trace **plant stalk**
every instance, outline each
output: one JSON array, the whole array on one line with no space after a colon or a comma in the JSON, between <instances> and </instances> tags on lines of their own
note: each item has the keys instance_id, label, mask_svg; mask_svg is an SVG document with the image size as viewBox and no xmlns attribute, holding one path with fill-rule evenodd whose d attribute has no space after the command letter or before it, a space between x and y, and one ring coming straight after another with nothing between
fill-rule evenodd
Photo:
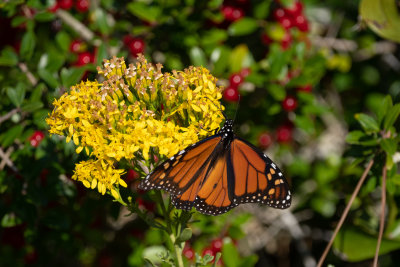
<instances>
[{"instance_id":1,"label":"plant stalk","mask_svg":"<svg viewBox=\"0 0 400 267\"><path fill-rule=\"evenodd\" d=\"M317 267L321 267L331 247L336 236L344 222L347 216L353 202L358 194L359 191L366 178L368 173L373 165L374 161L375 160L371 159L363 173L345 209L340 219L338 224L335 229L333 234L321 257L319 261Z\"/></svg>"}]
</instances>

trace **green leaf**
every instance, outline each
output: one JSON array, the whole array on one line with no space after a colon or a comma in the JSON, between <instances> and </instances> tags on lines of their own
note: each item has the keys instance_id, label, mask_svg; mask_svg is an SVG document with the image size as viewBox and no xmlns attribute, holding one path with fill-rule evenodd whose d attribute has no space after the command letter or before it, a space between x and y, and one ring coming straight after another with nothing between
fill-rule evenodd
<instances>
[{"instance_id":1,"label":"green leaf","mask_svg":"<svg viewBox=\"0 0 400 267\"><path fill-rule=\"evenodd\" d=\"M249 34L254 32L258 27L258 25L257 20L247 17L245 17L233 23L229 26L228 31L229 35L234 36L240 36Z\"/></svg>"},{"instance_id":2,"label":"green leaf","mask_svg":"<svg viewBox=\"0 0 400 267\"><path fill-rule=\"evenodd\" d=\"M346 137L346 142L350 144L359 144L360 139L368 136L362 131L352 131L351 133L350 131Z\"/></svg>"},{"instance_id":3,"label":"green leaf","mask_svg":"<svg viewBox=\"0 0 400 267\"><path fill-rule=\"evenodd\" d=\"M185 228L177 238L175 242L175 244L179 244L188 240L192 237L192 230L189 228Z\"/></svg>"},{"instance_id":4,"label":"green leaf","mask_svg":"<svg viewBox=\"0 0 400 267\"><path fill-rule=\"evenodd\" d=\"M7 95L11 101L16 107L20 107L25 97L25 88L23 84L19 83L14 88L8 87L6 92L7 94Z\"/></svg>"},{"instance_id":5,"label":"green leaf","mask_svg":"<svg viewBox=\"0 0 400 267\"><path fill-rule=\"evenodd\" d=\"M73 85L79 82L83 75L86 70L86 67L72 67L68 69L64 68L61 71L61 78L62 84L63 86L68 88Z\"/></svg>"},{"instance_id":6,"label":"green leaf","mask_svg":"<svg viewBox=\"0 0 400 267\"><path fill-rule=\"evenodd\" d=\"M384 118L384 125L383 125L385 130L387 130L395 123L398 118L400 114L400 104L396 104L392 107L391 107Z\"/></svg>"},{"instance_id":7,"label":"green leaf","mask_svg":"<svg viewBox=\"0 0 400 267\"><path fill-rule=\"evenodd\" d=\"M35 16L35 20L42 22L47 22L51 21L55 19L55 14L50 12L40 12L42 13L37 13Z\"/></svg>"},{"instance_id":8,"label":"green leaf","mask_svg":"<svg viewBox=\"0 0 400 267\"><path fill-rule=\"evenodd\" d=\"M389 95L387 95L383 100L381 103L381 105L377 108L376 113L378 120L380 126L386 114L389 112L393 105L391 96Z\"/></svg>"},{"instance_id":9,"label":"green leaf","mask_svg":"<svg viewBox=\"0 0 400 267\"><path fill-rule=\"evenodd\" d=\"M23 126L20 124L14 126L8 130L3 134L0 137L1 146L4 148L7 147L13 143L15 139L16 139L20 136L23 131Z\"/></svg>"},{"instance_id":10,"label":"green leaf","mask_svg":"<svg viewBox=\"0 0 400 267\"><path fill-rule=\"evenodd\" d=\"M58 46L64 51L68 51L70 46L71 38L67 32L65 31L61 31L56 34L55 39Z\"/></svg>"},{"instance_id":11,"label":"green leaf","mask_svg":"<svg viewBox=\"0 0 400 267\"><path fill-rule=\"evenodd\" d=\"M13 18L11 22L11 26L14 28L15 28L21 25L27 21L29 19L25 16L17 16Z\"/></svg>"},{"instance_id":12,"label":"green leaf","mask_svg":"<svg viewBox=\"0 0 400 267\"><path fill-rule=\"evenodd\" d=\"M211 62L213 65L212 71L214 75L218 76L222 75L225 71L227 67L229 62L230 48L229 48L225 46L220 46L215 48L211 54L210 58Z\"/></svg>"},{"instance_id":13,"label":"green leaf","mask_svg":"<svg viewBox=\"0 0 400 267\"><path fill-rule=\"evenodd\" d=\"M106 44L102 42L100 46L98 47L97 51L96 60L97 64L101 64L102 60L106 58L108 58L107 47L106 49Z\"/></svg>"},{"instance_id":14,"label":"green leaf","mask_svg":"<svg viewBox=\"0 0 400 267\"><path fill-rule=\"evenodd\" d=\"M389 156L393 156L397 150L397 145L398 145L396 140L389 138L384 138L386 139L382 139L380 143L381 147L388 155Z\"/></svg>"},{"instance_id":15,"label":"green leaf","mask_svg":"<svg viewBox=\"0 0 400 267\"><path fill-rule=\"evenodd\" d=\"M1 220L1 226L5 228L9 227L13 227L22 223L22 220L13 213L7 213L9 214L5 214Z\"/></svg>"},{"instance_id":16,"label":"green leaf","mask_svg":"<svg viewBox=\"0 0 400 267\"><path fill-rule=\"evenodd\" d=\"M359 113L355 115L355 117L359 122L364 130L368 133L374 132L378 132L380 130L377 121L372 117L368 115L361 113Z\"/></svg>"},{"instance_id":17,"label":"green leaf","mask_svg":"<svg viewBox=\"0 0 400 267\"><path fill-rule=\"evenodd\" d=\"M388 39L398 42L400 42L400 34L398 30L400 27L400 19L395 0L362 0L360 4L359 9L360 15L363 21L367 24L369 28L382 37Z\"/></svg>"},{"instance_id":18,"label":"green leaf","mask_svg":"<svg viewBox=\"0 0 400 267\"><path fill-rule=\"evenodd\" d=\"M55 88L59 86L59 82L58 77L56 72L52 73L46 69L39 69L38 71L39 77L45 81L51 88Z\"/></svg>"},{"instance_id":19,"label":"green leaf","mask_svg":"<svg viewBox=\"0 0 400 267\"><path fill-rule=\"evenodd\" d=\"M29 31L25 33L22 38L20 52L21 57L25 60L29 60L31 57L33 53L35 46L35 36L33 32Z\"/></svg>"},{"instance_id":20,"label":"green leaf","mask_svg":"<svg viewBox=\"0 0 400 267\"><path fill-rule=\"evenodd\" d=\"M97 8L93 13L93 17L95 22L96 28L100 30L100 31L103 35L107 35L110 33L113 26L114 22L109 20L107 17L107 13L102 9L101 8Z\"/></svg>"},{"instance_id":21,"label":"green leaf","mask_svg":"<svg viewBox=\"0 0 400 267\"><path fill-rule=\"evenodd\" d=\"M41 108L44 106L42 102L38 101L36 102L32 102L22 105L21 109L26 112L32 112Z\"/></svg>"},{"instance_id":22,"label":"green leaf","mask_svg":"<svg viewBox=\"0 0 400 267\"><path fill-rule=\"evenodd\" d=\"M196 46L195 46L190 49L189 54L191 61L194 66L201 66L206 67L207 65L205 55L202 49Z\"/></svg>"},{"instance_id":23,"label":"green leaf","mask_svg":"<svg viewBox=\"0 0 400 267\"><path fill-rule=\"evenodd\" d=\"M340 252L346 259L346 261L353 262L357 262L373 258L375 253L377 241L377 236L368 235L360 230L355 228L343 227L339 232L334 242L334 248ZM383 239L380 247L379 254L384 255L392 251L400 249L400 242L398 241Z\"/></svg>"},{"instance_id":24,"label":"green leaf","mask_svg":"<svg viewBox=\"0 0 400 267\"><path fill-rule=\"evenodd\" d=\"M235 266L237 266L240 261L240 258L237 250L233 243L229 241L227 242L226 243L224 239L224 243L222 249L222 257L225 264L230 267Z\"/></svg>"},{"instance_id":25,"label":"green leaf","mask_svg":"<svg viewBox=\"0 0 400 267\"><path fill-rule=\"evenodd\" d=\"M244 44L240 44L233 49L231 53L229 62L230 66L230 72L237 72L241 70L242 68L250 66L249 56L250 58L251 56L248 47Z\"/></svg>"},{"instance_id":26,"label":"green leaf","mask_svg":"<svg viewBox=\"0 0 400 267\"><path fill-rule=\"evenodd\" d=\"M203 46L214 45L224 42L228 37L228 36L225 30L217 29L211 29L204 34L202 40L201 38L201 42Z\"/></svg>"},{"instance_id":27,"label":"green leaf","mask_svg":"<svg viewBox=\"0 0 400 267\"><path fill-rule=\"evenodd\" d=\"M270 67L268 74L271 79L275 80L279 80L279 77L281 77L283 72L287 72L287 66L289 58L289 54L285 51L286 52L282 52L279 46L274 44L270 46L270 52L268 56L268 63Z\"/></svg>"},{"instance_id":28,"label":"green leaf","mask_svg":"<svg viewBox=\"0 0 400 267\"><path fill-rule=\"evenodd\" d=\"M48 127L46 122L45 120L51 112L51 110L45 109L41 109L36 111L33 113L33 121L36 126L41 129L45 129Z\"/></svg>"},{"instance_id":29,"label":"green leaf","mask_svg":"<svg viewBox=\"0 0 400 267\"><path fill-rule=\"evenodd\" d=\"M267 88L268 91L271 95L276 101L281 101L285 98L286 94L286 91L284 87L280 85L271 83Z\"/></svg>"},{"instance_id":30,"label":"green leaf","mask_svg":"<svg viewBox=\"0 0 400 267\"><path fill-rule=\"evenodd\" d=\"M127 7L128 11L132 13L134 15L143 20L150 22L156 22L158 17L161 15L162 11L160 8L161 7L151 6L146 3L142 2L132 2L127 5Z\"/></svg>"},{"instance_id":31,"label":"green leaf","mask_svg":"<svg viewBox=\"0 0 400 267\"><path fill-rule=\"evenodd\" d=\"M215 259L212 265L214 267L216 267L218 262L221 257L222 253L221 255L221 252L217 252L215 256Z\"/></svg>"},{"instance_id":32,"label":"green leaf","mask_svg":"<svg viewBox=\"0 0 400 267\"><path fill-rule=\"evenodd\" d=\"M18 62L18 56L14 51L12 48L6 48L1 51L0 60L0 66L15 66Z\"/></svg>"},{"instance_id":33,"label":"green leaf","mask_svg":"<svg viewBox=\"0 0 400 267\"><path fill-rule=\"evenodd\" d=\"M160 264L161 262L159 255L168 253L165 247L157 245L154 246L150 246L144 249L143 254L143 258L147 259L154 263L155 264Z\"/></svg>"},{"instance_id":34,"label":"green leaf","mask_svg":"<svg viewBox=\"0 0 400 267\"><path fill-rule=\"evenodd\" d=\"M267 18L267 17L269 13L269 8L272 1L260 1L260 3L254 5L253 11L254 15L255 18L259 19L263 19Z\"/></svg>"}]
</instances>

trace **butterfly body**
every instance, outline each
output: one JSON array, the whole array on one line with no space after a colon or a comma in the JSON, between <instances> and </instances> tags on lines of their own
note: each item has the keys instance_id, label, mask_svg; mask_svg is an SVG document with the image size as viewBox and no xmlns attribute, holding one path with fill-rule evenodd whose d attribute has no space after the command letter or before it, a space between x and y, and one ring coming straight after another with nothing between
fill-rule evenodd
<instances>
[{"instance_id":1,"label":"butterfly body","mask_svg":"<svg viewBox=\"0 0 400 267\"><path fill-rule=\"evenodd\" d=\"M233 120L226 120L224 126L213 136L206 138L183 150L164 162L142 181L139 187L145 190L162 189L172 194L172 202L177 208L189 210L194 206L199 212L210 215L216 215L224 213L236 206L243 203L259 203L266 204L272 207L281 209L289 207L291 202L291 195L287 182L279 168L264 154L248 142L236 136L233 131Z\"/></svg>"}]
</instances>

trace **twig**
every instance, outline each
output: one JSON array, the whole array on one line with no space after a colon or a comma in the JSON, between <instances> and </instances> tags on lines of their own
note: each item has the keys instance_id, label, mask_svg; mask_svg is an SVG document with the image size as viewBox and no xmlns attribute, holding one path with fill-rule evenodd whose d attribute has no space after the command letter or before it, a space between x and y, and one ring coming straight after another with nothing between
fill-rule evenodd
<instances>
[{"instance_id":1,"label":"twig","mask_svg":"<svg viewBox=\"0 0 400 267\"><path fill-rule=\"evenodd\" d=\"M19 112L21 110L18 108L16 108L10 111L6 114L2 116L0 116L0 124L5 121L9 119L15 114Z\"/></svg>"},{"instance_id":2,"label":"twig","mask_svg":"<svg viewBox=\"0 0 400 267\"><path fill-rule=\"evenodd\" d=\"M38 82L34 75L30 72L26 64L26 63L21 62L21 63L18 64L18 65L21 70L27 77L29 81L32 85L33 86L35 86L37 83Z\"/></svg>"},{"instance_id":3,"label":"twig","mask_svg":"<svg viewBox=\"0 0 400 267\"><path fill-rule=\"evenodd\" d=\"M379 252L383 234L384 226L385 215L386 197L386 179L387 171L386 164L383 168L382 173L382 191L381 208L380 221L380 225L378 239L375 255L373 265L375 267L379 266L378 265Z\"/></svg>"},{"instance_id":4,"label":"twig","mask_svg":"<svg viewBox=\"0 0 400 267\"><path fill-rule=\"evenodd\" d=\"M366 178L368 173L373 165L374 161L375 160L371 159L363 173L361 178L358 183L342 215L337 226L336 227L332 236L321 257L319 261L317 267L321 267L332 245L334 240L342 225L349 211L354 200L358 194L359 191Z\"/></svg>"},{"instance_id":5,"label":"twig","mask_svg":"<svg viewBox=\"0 0 400 267\"><path fill-rule=\"evenodd\" d=\"M13 163L9 157L13 151L14 150L11 146L6 152L3 151L1 147L0 148L0 158L2 158L2 160L0 164L0 169L1 171L4 167L6 165L11 168L14 172L18 173L18 170Z\"/></svg>"},{"instance_id":6,"label":"twig","mask_svg":"<svg viewBox=\"0 0 400 267\"><path fill-rule=\"evenodd\" d=\"M57 9L56 15L68 25L82 37L82 38L88 42L91 42L95 36L93 32L82 23L81 22L77 20L67 12L61 9Z\"/></svg>"},{"instance_id":7,"label":"twig","mask_svg":"<svg viewBox=\"0 0 400 267\"><path fill-rule=\"evenodd\" d=\"M351 40L341 39L329 37L324 37L314 36L310 39L314 46L332 48L339 51L348 52L352 52L357 50L358 46L356 42Z\"/></svg>"}]
</instances>

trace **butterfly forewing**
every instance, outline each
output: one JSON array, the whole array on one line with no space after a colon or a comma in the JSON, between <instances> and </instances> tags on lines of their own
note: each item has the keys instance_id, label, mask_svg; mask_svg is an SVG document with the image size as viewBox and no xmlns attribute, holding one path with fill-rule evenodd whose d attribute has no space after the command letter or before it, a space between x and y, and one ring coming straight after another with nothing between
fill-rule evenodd
<instances>
[{"instance_id":1,"label":"butterfly forewing","mask_svg":"<svg viewBox=\"0 0 400 267\"><path fill-rule=\"evenodd\" d=\"M221 139L219 136L213 136L196 143L196 144L181 151L174 156L164 162L160 165L140 183L139 188L146 190L155 189L162 189L173 194L182 194L195 183L197 177L201 174L203 165L206 165L215 148Z\"/></svg>"}]
</instances>

